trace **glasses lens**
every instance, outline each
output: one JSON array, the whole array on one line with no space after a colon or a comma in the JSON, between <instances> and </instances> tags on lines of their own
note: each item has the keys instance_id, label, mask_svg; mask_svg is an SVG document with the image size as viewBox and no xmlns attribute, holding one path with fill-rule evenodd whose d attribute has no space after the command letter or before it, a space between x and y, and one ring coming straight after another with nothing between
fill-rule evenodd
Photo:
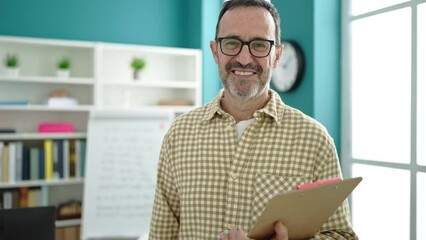
<instances>
[{"instance_id":1,"label":"glasses lens","mask_svg":"<svg viewBox=\"0 0 426 240\"><path fill-rule=\"evenodd\" d=\"M221 44L221 48L223 53L229 55L234 55L238 54L241 48L242 44L238 39L222 39Z\"/></svg>"},{"instance_id":2,"label":"glasses lens","mask_svg":"<svg viewBox=\"0 0 426 240\"><path fill-rule=\"evenodd\" d=\"M252 55L258 57L264 57L268 55L271 47L271 43L269 41L259 40L253 40L255 41L251 41L249 47L250 45L250 50Z\"/></svg>"},{"instance_id":3,"label":"glasses lens","mask_svg":"<svg viewBox=\"0 0 426 240\"><path fill-rule=\"evenodd\" d=\"M243 46L247 44L249 47L250 53L255 57L267 57L271 49L273 43L271 41L265 40L253 40L249 42L244 42L238 39L232 38L221 38L220 41L220 46L223 54L231 56L235 56L235 55L239 54Z\"/></svg>"}]
</instances>

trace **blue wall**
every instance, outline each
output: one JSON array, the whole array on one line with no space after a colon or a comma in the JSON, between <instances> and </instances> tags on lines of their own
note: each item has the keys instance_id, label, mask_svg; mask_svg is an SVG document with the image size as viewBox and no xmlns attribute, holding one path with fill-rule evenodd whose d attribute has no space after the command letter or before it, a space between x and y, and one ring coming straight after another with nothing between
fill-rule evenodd
<instances>
[{"instance_id":1,"label":"blue wall","mask_svg":"<svg viewBox=\"0 0 426 240\"><path fill-rule=\"evenodd\" d=\"M203 102L205 103L210 101L217 95L218 91L222 88L222 84L219 76L218 69L211 52L209 41L214 40L215 36L215 30L218 17L222 4L221 0L216 1L208 0L209 1L204 0L201 12L202 12L202 22L203 22L201 34L202 36L202 42L201 46L203 51Z\"/></svg>"},{"instance_id":2,"label":"blue wall","mask_svg":"<svg viewBox=\"0 0 426 240\"><path fill-rule=\"evenodd\" d=\"M214 98L221 86L216 65L210 52L209 43L214 37L215 27L222 0L123 0L119 1L97 0L74 0L70 1L52 0L0 0L0 35L6 35L96 41L112 42L174 47L197 48L203 50L203 103L207 102ZM294 40L302 47L305 57L306 65L303 79L298 88L291 92L281 94L282 99L288 104L297 108L322 122L327 128L339 148L340 132L340 51L340 0L324 0L320 1L310 0L272 0L282 17L282 38L290 40Z\"/></svg>"},{"instance_id":3,"label":"blue wall","mask_svg":"<svg viewBox=\"0 0 426 240\"><path fill-rule=\"evenodd\" d=\"M304 76L299 86L294 90L290 92L280 94L285 103L299 109L318 120L326 127L331 135L334 139L337 149L340 149L340 0L324 0L320 1L310 0L288 0L286 1L273 1L281 16L282 25L281 23L282 38L295 41L300 45L303 51L305 59L305 67Z\"/></svg>"},{"instance_id":4,"label":"blue wall","mask_svg":"<svg viewBox=\"0 0 426 240\"><path fill-rule=\"evenodd\" d=\"M140 1L136 0L109 1L101 0L74 0L70 1L52 0L0 0L0 34L10 35L81 40L132 43L152 45L186 47L186 35L183 31L186 19L181 16L190 16L182 13L186 1L182 0Z\"/></svg>"},{"instance_id":5,"label":"blue wall","mask_svg":"<svg viewBox=\"0 0 426 240\"><path fill-rule=\"evenodd\" d=\"M313 116L314 111L313 100L313 96L314 90L313 85L314 75L313 48L314 34L313 29L314 19L314 9L313 2L305 0L301 1L289 0L291 1L273 1L281 17L281 33L282 39L295 41L300 46L303 52L305 62L304 63L305 66L303 78L297 88L289 92L280 94L284 102L289 105L298 108L308 115Z\"/></svg>"},{"instance_id":6,"label":"blue wall","mask_svg":"<svg viewBox=\"0 0 426 240\"><path fill-rule=\"evenodd\" d=\"M337 149L340 149L340 118L341 114L340 87L340 79L341 74L340 69L340 38L341 34L340 29L340 8L341 10L340 0L329 0L325 1L315 1L314 14L314 54L313 63L314 61L314 97L313 101L314 107L314 117L325 125L335 141Z\"/></svg>"}]
</instances>

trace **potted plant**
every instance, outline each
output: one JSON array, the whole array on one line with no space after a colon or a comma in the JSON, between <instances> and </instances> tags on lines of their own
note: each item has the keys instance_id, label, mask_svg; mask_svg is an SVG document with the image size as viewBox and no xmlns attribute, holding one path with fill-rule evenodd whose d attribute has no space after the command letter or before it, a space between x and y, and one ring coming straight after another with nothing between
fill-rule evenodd
<instances>
[{"instance_id":1,"label":"potted plant","mask_svg":"<svg viewBox=\"0 0 426 240\"><path fill-rule=\"evenodd\" d=\"M136 81L136 79L140 79L140 73L146 66L146 60L144 58L140 57L134 57L131 62L131 66L133 70L133 77Z\"/></svg>"},{"instance_id":2,"label":"potted plant","mask_svg":"<svg viewBox=\"0 0 426 240\"><path fill-rule=\"evenodd\" d=\"M6 71L6 75L10 77L17 77L19 74L19 61L17 56L8 54L6 57L5 61Z\"/></svg>"},{"instance_id":3,"label":"potted plant","mask_svg":"<svg viewBox=\"0 0 426 240\"><path fill-rule=\"evenodd\" d=\"M66 78L69 77L70 73L70 68L71 64L69 59L67 58L62 58L57 64L57 76L60 77Z\"/></svg>"}]
</instances>

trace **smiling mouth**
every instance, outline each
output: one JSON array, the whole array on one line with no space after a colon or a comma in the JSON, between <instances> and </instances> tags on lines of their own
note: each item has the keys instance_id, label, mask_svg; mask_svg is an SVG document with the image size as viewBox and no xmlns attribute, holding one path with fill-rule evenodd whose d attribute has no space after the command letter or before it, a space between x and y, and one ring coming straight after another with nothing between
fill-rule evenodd
<instances>
[{"instance_id":1,"label":"smiling mouth","mask_svg":"<svg viewBox=\"0 0 426 240\"><path fill-rule=\"evenodd\" d=\"M241 76L251 76L256 74L255 72L249 71L242 71L235 70L231 71L236 75Z\"/></svg>"}]
</instances>

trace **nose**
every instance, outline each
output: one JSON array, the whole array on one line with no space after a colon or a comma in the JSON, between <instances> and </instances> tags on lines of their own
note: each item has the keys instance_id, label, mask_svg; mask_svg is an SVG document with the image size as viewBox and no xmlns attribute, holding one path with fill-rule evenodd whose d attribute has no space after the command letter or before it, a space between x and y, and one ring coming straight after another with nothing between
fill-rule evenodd
<instances>
[{"instance_id":1,"label":"nose","mask_svg":"<svg viewBox=\"0 0 426 240\"><path fill-rule=\"evenodd\" d=\"M249 46L244 44L240 52L236 57L236 60L242 64L242 65L246 65L252 62L252 60L253 56L251 54L249 50Z\"/></svg>"}]
</instances>

